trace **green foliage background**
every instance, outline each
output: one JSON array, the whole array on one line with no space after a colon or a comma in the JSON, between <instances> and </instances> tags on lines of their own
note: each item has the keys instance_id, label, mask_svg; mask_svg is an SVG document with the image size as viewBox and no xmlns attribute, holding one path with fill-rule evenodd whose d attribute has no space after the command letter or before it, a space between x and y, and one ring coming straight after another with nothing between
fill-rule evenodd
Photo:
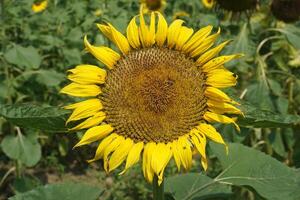
<instances>
[{"instance_id":1,"label":"green foliage background","mask_svg":"<svg viewBox=\"0 0 300 200\"><path fill-rule=\"evenodd\" d=\"M60 107L75 100L59 93L60 88L66 84L65 74L67 70L81 63L96 63L95 59L84 51L83 36L87 33L92 43L112 46L96 28L95 24L108 21L124 32L129 20L139 12L139 2L135 0L118 0L114 1L102 0L66 1L52 0L44 12L34 14L30 8L34 0L0 0L1 11L0 40L0 121L0 199L68 199L152 199L151 186L147 184L142 176L140 166L136 166L123 176L118 176L116 172L108 175L104 173L100 162L89 165L84 161L93 156L95 149L93 145L73 150L72 148L82 133L67 133L64 123L69 113ZM166 172L166 198L174 199L300 199L300 130L300 23L286 24L275 19L270 12L270 1L262 0L258 9L252 12L250 17L244 13L233 15L220 9L206 10L199 0L168 0L164 13L169 23L175 18L185 19L187 25L196 29L209 24L220 27L222 31L220 42L229 39L234 40L222 54L237 52L246 54L243 59L230 63L227 67L239 76L239 83L237 87L227 92L240 101L246 118L240 118L241 133L237 133L232 126L216 126L230 145L228 157L220 146L210 143L208 148L209 168L207 172L201 171L198 157L195 158L192 172L179 175L171 162Z\"/></svg>"}]
</instances>

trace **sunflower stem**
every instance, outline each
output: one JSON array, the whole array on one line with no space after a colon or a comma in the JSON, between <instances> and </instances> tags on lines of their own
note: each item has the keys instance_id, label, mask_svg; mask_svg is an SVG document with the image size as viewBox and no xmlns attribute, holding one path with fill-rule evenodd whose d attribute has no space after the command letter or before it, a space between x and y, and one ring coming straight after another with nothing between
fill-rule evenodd
<instances>
[{"instance_id":1,"label":"sunflower stem","mask_svg":"<svg viewBox=\"0 0 300 200\"><path fill-rule=\"evenodd\" d=\"M159 186L158 182L158 178L156 174L154 177L153 184L153 199L156 200L164 200L164 180Z\"/></svg>"}]
</instances>

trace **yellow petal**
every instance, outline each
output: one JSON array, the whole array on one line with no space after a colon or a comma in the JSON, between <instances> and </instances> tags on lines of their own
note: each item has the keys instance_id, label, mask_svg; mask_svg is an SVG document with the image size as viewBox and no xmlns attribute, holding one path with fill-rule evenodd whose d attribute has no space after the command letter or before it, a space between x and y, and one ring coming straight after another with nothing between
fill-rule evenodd
<instances>
[{"instance_id":1,"label":"yellow petal","mask_svg":"<svg viewBox=\"0 0 300 200\"><path fill-rule=\"evenodd\" d=\"M142 151L144 147L144 143L143 142L139 142L135 144L134 144L130 151L129 151L126 162L125 169L119 174L124 174L127 170L139 161L141 152Z\"/></svg>"},{"instance_id":2,"label":"yellow petal","mask_svg":"<svg viewBox=\"0 0 300 200\"><path fill-rule=\"evenodd\" d=\"M206 112L204 115L204 119L209 122L217 122L227 124L232 124L230 123L234 124L237 130L240 131L240 129L238 125L236 124L235 120L231 118L224 115L222 115L210 112Z\"/></svg>"},{"instance_id":3,"label":"yellow petal","mask_svg":"<svg viewBox=\"0 0 300 200\"><path fill-rule=\"evenodd\" d=\"M120 55L111 49L107 47L102 47L104 46L97 47L90 44L87 39L87 36L84 37L84 42L85 46L90 53L96 58L108 67L108 68L112 69L116 63L120 58Z\"/></svg>"},{"instance_id":4,"label":"yellow petal","mask_svg":"<svg viewBox=\"0 0 300 200\"><path fill-rule=\"evenodd\" d=\"M197 129L193 129L190 134L192 139L193 143L200 154L201 156L201 163L205 171L206 171L208 166L207 162L206 153L206 140L205 135L201 134Z\"/></svg>"},{"instance_id":5,"label":"yellow petal","mask_svg":"<svg viewBox=\"0 0 300 200\"><path fill-rule=\"evenodd\" d=\"M80 97L85 97L96 96L100 94L101 92L101 90L99 86L95 85L84 85L76 83L72 83L62 88L60 92L66 94L73 96Z\"/></svg>"},{"instance_id":6,"label":"yellow petal","mask_svg":"<svg viewBox=\"0 0 300 200\"><path fill-rule=\"evenodd\" d=\"M112 133L112 134L104 138L99 145L96 151L94 158L90 160L88 160L89 163L94 161L98 160L103 157L104 151L114 139L118 137L118 135L114 133Z\"/></svg>"},{"instance_id":7,"label":"yellow petal","mask_svg":"<svg viewBox=\"0 0 300 200\"><path fill-rule=\"evenodd\" d=\"M156 23L155 16L154 12L151 12L150 23L150 32L151 42L152 42L151 44L152 46L155 42L155 25Z\"/></svg>"},{"instance_id":8,"label":"yellow petal","mask_svg":"<svg viewBox=\"0 0 300 200\"><path fill-rule=\"evenodd\" d=\"M199 137L200 137L198 133L200 132L196 129L192 129L190 133L192 141L193 141L193 143L198 151L202 157L206 158L206 148L205 150L206 146L206 142L204 143L202 143L202 139L200 142Z\"/></svg>"},{"instance_id":9,"label":"yellow petal","mask_svg":"<svg viewBox=\"0 0 300 200\"><path fill-rule=\"evenodd\" d=\"M212 71L207 74L207 79L206 84L217 88L224 88L228 87L235 86L237 82L237 77L233 76L235 75L229 71L225 69L217 69Z\"/></svg>"},{"instance_id":10,"label":"yellow petal","mask_svg":"<svg viewBox=\"0 0 300 200\"><path fill-rule=\"evenodd\" d=\"M96 126L91 128L87 130L81 139L73 148L88 144L99 140L105 137L110 133L114 130L113 129L109 124L105 124L105 125Z\"/></svg>"},{"instance_id":11,"label":"yellow petal","mask_svg":"<svg viewBox=\"0 0 300 200\"><path fill-rule=\"evenodd\" d=\"M95 114L100 110L103 108L101 101L98 99L90 99L81 102L70 105L65 107L67 109L74 109L73 113L71 115L66 122L66 124L72 121L83 119L91 116Z\"/></svg>"},{"instance_id":12,"label":"yellow petal","mask_svg":"<svg viewBox=\"0 0 300 200\"><path fill-rule=\"evenodd\" d=\"M208 9L211 9L213 6L215 2L215 0L202 0L203 5Z\"/></svg>"},{"instance_id":13,"label":"yellow petal","mask_svg":"<svg viewBox=\"0 0 300 200\"><path fill-rule=\"evenodd\" d=\"M213 46L217 38L220 34L220 28L219 28L217 33L214 34L209 36L194 50L190 53L190 56L195 57L196 57L208 50L209 48Z\"/></svg>"},{"instance_id":14,"label":"yellow petal","mask_svg":"<svg viewBox=\"0 0 300 200\"><path fill-rule=\"evenodd\" d=\"M177 141L178 140L176 140L172 142L172 151L176 165L178 169L178 171L180 171L181 163L180 155L178 149L177 144L178 146Z\"/></svg>"},{"instance_id":15,"label":"yellow petal","mask_svg":"<svg viewBox=\"0 0 300 200\"><path fill-rule=\"evenodd\" d=\"M243 115L243 114L239 109L234 106L230 104L218 101L209 100L208 99L207 104L209 108L209 110L210 110L216 113L221 114L227 113L232 114L238 114Z\"/></svg>"},{"instance_id":16,"label":"yellow petal","mask_svg":"<svg viewBox=\"0 0 300 200\"><path fill-rule=\"evenodd\" d=\"M88 118L84 121L73 128L69 129L72 131L72 130L76 130L88 128L95 126L96 126L102 122L105 118L105 113L103 112L99 112L97 113L91 117Z\"/></svg>"},{"instance_id":17,"label":"yellow petal","mask_svg":"<svg viewBox=\"0 0 300 200\"><path fill-rule=\"evenodd\" d=\"M90 99L76 103L68 105L69 106L64 106L64 109L76 109L82 107L92 107L96 108L96 106L94 106L94 104L99 105L100 108L101 106L100 110L102 107L101 101L99 99L95 98L92 99Z\"/></svg>"},{"instance_id":18,"label":"yellow petal","mask_svg":"<svg viewBox=\"0 0 300 200\"><path fill-rule=\"evenodd\" d=\"M159 175L163 168L166 166L170 159L172 154L171 151L170 147L163 143L158 143L157 145L156 143L153 153L153 155L151 163L153 169L157 176L158 175Z\"/></svg>"},{"instance_id":19,"label":"yellow petal","mask_svg":"<svg viewBox=\"0 0 300 200\"><path fill-rule=\"evenodd\" d=\"M158 185L162 185L161 184L163 181L163 177L164 171L167 165L172 157L172 148L171 143L166 144L164 143L159 143L157 146L157 151L160 152L160 159L157 160L158 165L157 166L158 168L156 169L160 172L157 174L158 178ZM165 153L162 153L163 152ZM153 161L153 158L152 159Z\"/></svg>"},{"instance_id":20,"label":"yellow petal","mask_svg":"<svg viewBox=\"0 0 300 200\"><path fill-rule=\"evenodd\" d=\"M124 54L128 54L128 53L130 50L130 46L126 37L121 33L115 29L112 25L108 23L108 26L110 30L111 34L112 40L115 44L121 51Z\"/></svg>"},{"instance_id":21,"label":"yellow petal","mask_svg":"<svg viewBox=\"0 0 300 200\"><path fill-rule=\"evenodd\" d=\"M179 32L179 35L177 40L176 41L176 45L175 49L177 50L181 50L182 49L184 44L186 43L193 33L193 29L192 28L188 28L184 26L182 26Z\"/></svg>"},{"instance_id":22,"label":"yellow petal","mask_svg":"<svg viewBox=\"0 0 300 200\"><path fill-rule=\"evenodd\" d=\"M181 27L184 22L183 20L177 19L178 20L174 20L170 25L168 30L168 34L167 38L168 46L169 48L173 48L175 45L180 33Z\"/></svg>"},{"instance_id":23,"label":"yellow petal","mask_svg":"<svg viewBox=\"0 0 300 200\"><path fill-rule=\"evenodd\" d=\"M119 136L115 138L107 147L104 151L103 155L103 159L104 169L106 172L109 172L109 161L108 156L118 148L119 148L120 145L123 145L124 140L125 141L124 137L120 136Z\"/></svg>"},{"instance_id":24,"label":"yellow petal","mask_svg":"<svg viewBox=\"0 0 300 200\"><path fill-rule=\"evenodd\" d=\"M68 75L68 79L72 81L80 84L84 84L88 85L93 84L101 84L105 82L106 75L106 71L96 66L92 65L79 65L72 69L71 69L67 71L72 73Z\"/></svg>"},{"instance_id":25,"label":"yellow petal","mask_svg":"<svg viewBox=\"0 0 300 200\"><path fill-rule=\"evenodd\" d=\"M207 26L197 31L191 38L183 47L182 50L187 53L189 53L198 47L206 38L211 32L211 31L213 27L211 26Z\"/></svg>"},{"instance_id":26,"label":"yellow petal","mask_svg":"<svg viewBox=\"0 0 300 200\"><path fill-rule=\"evenodd\" d=\"M235 100L233 100L226 94L220 90L216 88L212 87L207 87L205 91L205 96L206 96L210 99L215 101L219 101L228 102L230 103L239 105L239 103L234 101Z\"/></svg>"},{"instance_id":27,"label":"yellow petal","mask_svg":"<svg viewBox=\"0 0 300 200\"><path fill-rule=\"evenodd\" d=\"M154 172L151 166L151 162L153 153L153 148L155 144L156 143L151 142L146 144L145 145L143 155L143 164L142 169L143 167L143 172L144 176L149 183L152 183L154 175Z\"/></svg>"},{"instance_id":28,"label":"yellow petal","mask_svg":"<svg viewBox=\"0 0 300 200\"><path fill-rule=\"evenodd\" d=\"M112 34L111 29L108 25L100 24L96 24L97 26L100 30L110 41L114 42L114 39Z\"/></svg>"},{"instance_id":29,"label":"yellow petal","mask_svg":"<svg viewBox=\"0 0 300 200\"><path fill-rule=\"evenodd\" d=\"M202 68L204 72L208 72L219 68L219 67L224 65L225 63L230 61L234 59L240 58L243 55L239 54L237 54L233 55L223 56L217 57L211 60L202 66Z\"/></svg>"},{"instance_id":30,"label":"yellow petal","mask_svg":"<svg viewBox=\"0 0 300 200\"><path fill-rule=\"evenodd\" d=\"M227 41L226 41L222 43L216 47L206 52L198 58L196 62L201 66L209 61L221 52L224 47L231 41L229 40Z\"/></svg>"},{"instance_id":31,"label":"yellow petal","mask_svg":"<svg viewBox=\"0 0 300 200\"><path fill-rule=\"evenodd\" d=\"M161 47L164 43L167 37L168 31L168 25L165 19L161 13L157 12L156 12L158 16L158 22L156 36L156 41L157 45Z\"/></svg>"},{"instance_id":32,"label":"yellow petal","mask_svg":"<svg viewBox=\"0 0 300 200\"><path fill-rule=\"evenodd\" d=\"M155 42L155 29L153 33L153 22L154 24L155 22L155 16L153 19L152 15L153 16L151 13L151 19L150 24L152 27L149 29L148 25L146 25L142 11L140 11L140 23L139 32L140 40L142 44L143 47L148 47L152 46Z\"/></svg>"},{"instance_id":33,"label":"yellow petal","mask_svg":"<svg viewBox=\"0 0 300 200\"><path fill-rule=\"evenodd\" d=\"M32 4L32 11L36 13L40 12L46 9L48 4L48 1L46 0L42 1L40 3L36 3Z\"/></svg>"},{"instance_id":34,"label":"yellow petal","mask_svg":"<svg viewBox=\"0 0 300 200\"><path fill-rule=\"evenodd\" d=\"M129 44L134 48L139 48L141 44L140 43L139 36L139 32L138 27L136 23L136 17L134 17L130 22L127 28L127 36Z\"/></svg>"},{"instance_id":35,"label":"yellow petal","mask_svg":"<svg viewBox=\"0 0 300 200\"><path fill-rule=\"evenodd\" d=\"M216 142L224 145L226 149L226 152L228 152L228 147L226 143L224 141L222 137L212 125L201 123L197 128L200 132L201 133L205 135L212 140Z\"/></svg>"},{"instance_id":36,"label":"yellow petal","mask_svg":"<svg viewBox=\"0 0 300 200\"><path fill-rule=\"evenodd\" d=\"M178 140L178 150L180 155L181 161L182 164L185 169L188 170L191 168L192 160L192 153L190 145L186 137L180 137Z\"/></svg>"},{"instance_id":37,"label":"yellow petal","mask_svg":"<svg viewBox=\"0 0 300 200\"><path fill-rule=\"evenodd\" d=\"M110 172L116 168L123 163L123 162L126 158L133 145L133 141L129 138L127 138L114 152L111 156L109 160L109 172Z\"/></svg>"}]
</instances>

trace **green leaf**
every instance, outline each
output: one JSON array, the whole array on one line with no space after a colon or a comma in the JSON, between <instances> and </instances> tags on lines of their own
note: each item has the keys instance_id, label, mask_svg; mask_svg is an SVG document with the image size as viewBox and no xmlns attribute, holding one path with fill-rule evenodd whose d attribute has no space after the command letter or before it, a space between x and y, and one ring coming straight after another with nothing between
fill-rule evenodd
<instances>
[{"instance_id":1,"label":"green leaf","mask_svg":"<svg viewBox=\"0 0 300 200\"><path fill-rule=\"evenodd\" d=\"M268 86L263 82L260 81L260 82L249 85L247 89L248 89L248 92L246 94L246 99L255 105L262 109L272 110L274 109L274 105L273 107L272 103Z\"/></svg>"},{"instance_id":2,"label":"green leaf","mask_svg":"<svg viewBox=\"0 0 300 200\"><path fill-rule=\"evenodd\" d=\"M25 193L15 195L14 197L9 198L9 200L97 200L103 191L102 189L96 187L78 183L60 183L58 184L49 184L44 186L38 187L35 189Z\"/></svg>"},{"instance_id":3,"label":"green leaf","mask_svg":"<svg viewBox=\"0 0 300 200\"><path fill-rule=\"evenodd\" d=\"M293 25L287 25L283 28L285 29L280 29L281 32L284 33L288 40L295 48L300 49L300 29Z\"/></svg>"},{"instance_id":4,"label":"green leaf","mask_svg":"<svg viewBox=\"0 0 300 200\"><path fill-rule=\"evenodd\" d=\"M61 73L59 73L53 70L39 70L37 71L36 72L36 77L37 81L48 86L58 86L64 79L65 75Z\"/></svg>"},{"instance_id":5,"label":"green leaf","mask_svg":"<svg viewBox=\"0 0 300 200\"><path fill-rule=\"evenodd\" d=\"M284 142L282 138L282 133L281 135L280 129L273 129L271 133L268 136L269 141L274 151L279 155L283 157L285 157L287 156L287 152L285 151Z\"/></svg>"},{"instance_id":6,"label":"green leaf","mask_svg":"<svg viewBox=\"0 0 300 200\"><path fill-rule=\"evenodd\" d=\"M13 182L12 186L14 190L15 193L23 193L31 190L41 185L41 184L38 178L34 177L30 177L24 176L22 177L16 178Z\"/></svg>"},{"instance_id":7,"label":"green leaf","mask_svg":"<svg viewBox=\"0 0 300 200\"><path fill-rule=\"evenodd\" d=\"M22 104L20 105L8 105L0 106L0 116L2 116L11 122L18 126L26 128L37 129L49 132L63 132L67 131L65 124L66 119L68 115L69 111L64 109L55 107L47 106L40 106L29 104Z\"/></svg>"},{"instance_id":8,"label":"green leaf","mask_svg":"<svg viewBox=\"0 0 300 200\"><path fill-rule=\"evenodd\" d=\"M219 159L224 170L215 180L221 183L242 186L249 186L252 188L263 197L267 199L278 200L295 200L300 199L300 192L299 188L300 184L300 171L290 168L271 157L261 152L239 144L229 144L229 153L227 157L223 145L211 144L210 147Z\"/></svg>"},{"instance_id":9,"label":"green leaf","mask_svg":"<svg viewBox=\"0 0 300 200\"><path fill-rule=\"evenodd\" d=\"M213 179L206 176L202 174L194 173L188 173L190 174L179 175L168 178L166 178L165 183L165 192L170 193L175 199L175 200L202 199L206 199L221 196L219 197L224 197L225 195L229 195L231 194L231 190L229 186L223 185L215 182Z\"/></svg>"},{"instance_id":10,"label":"green leaf","mask_svg":"<svg viewBox=\"0 0 300 200\"><path fill-rule=\"evenodd\" d=\"M245 23L244 24L241 28L241 29L238 35L234 41L233 41L228 50L230 54L242 53L245 54L246 58L249 57L253 56L254 52L255 54L255 50L254 46L249 38L249 34L248 25L249 24Z\"/></svg>"},{"instance_id":11,"label":"green leaf","mask_svg":"<svg viewBox=\"0 0 300 200\"><path fill-rule=\"evenodd\" d=\"M22 67L34 69L38 68L40 66L42 58L41 57L38 52L35 48L31 46L27 47L23 47L19 45L14 45L12 48L7 51L4 55L4 57L9 63L17 65L17 66L22 68Z\"/></svg>"},{"instance_id":12,"label":"green leaf","mask_svg":"<svg viewBox=\"0 0 300 200\"><path fill-rule=\"evenodd\" d=\"M240 107L243 112L245 116L244 117L240 116L237 123L241 126L250 126L258 128L269 127L267 128L287 127L292 126L298 123L300 123L300 116L287 114L286 115L275 113L271 111L265 110L260 109L254 106L247 102L243 101Z\"/></svg>"},{"instance_id":13,"label":"green leaf","mask_svg":"<svg viewBox=\"0 0 300 200\"><path fill-rule=\"evenodd\" d=\"M40 160L41 156L41 147L37 140L37 139L30 138L25 136L26 135L18 134L15 136L9 135L5 137L4 138L1 143L1 147L4 153L9 157L13 159L19 160L27 166L30 167L35 165Z\"/></svg>"}]
</instances>

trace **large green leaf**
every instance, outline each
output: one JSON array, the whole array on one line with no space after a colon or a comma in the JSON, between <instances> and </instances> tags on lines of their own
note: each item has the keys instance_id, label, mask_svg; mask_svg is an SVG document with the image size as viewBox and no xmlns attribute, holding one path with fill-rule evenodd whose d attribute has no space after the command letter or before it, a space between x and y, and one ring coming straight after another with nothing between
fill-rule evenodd
<instances>
[{"instance_id":1,"label":"large green leaf","mask_svg":"<svg viewBox=\"0 0 300 200\"><path fill-rule=\"evenodd\" d=\"M35 189L25 193L15 195L14 197L9 198L9 200L97 200L103 191L102 189L96 187L83 184L75 183L61 183L59 184L51 184L39 187Z\"/></svg>"},{"instance_id":2,"label":"large green leaf","mask_svg":"<svg viewBox=\"0 0 300 200\"><path fill-rule=\"evenodd\" d=\"M31 46L27 47L23 47L19 45L14 45L12 48L7 51L4 55L5 59L10 63L17 65L19 67L33 68L37 68L40 66L42 59L38 52L35 48Z\"/></svg>"},{"instance_id":3,"label":"large green leaf","mask_svg":"<svg viewBox=\"0 0 300 200\"><path fill-rule=\"evenodd\" d=\"M298 49L300 49L300 29L293 25L287 25L283 28L285 29L280 29L281 32L284 33L291 44Z\"/></svg>"},{"instance_id":4,"label":"large green leaf","mask_svg":"<svg viewBox=\"0 0 300 200\"><path fill-rule=\"evenodd\" d=\"M228 50L228 53L233 54L237 53L237 52L245 54L246 57L249 57L253 55L255 51L254 44L253 46L252 42L249 37L249 33L248 26L250 26L246 23L244 23L244 24L241 28L241 29L238 35L234 40L230 46Z\"/></svg>"},{"instance_id":5,"label":"large green leaf","mask_svg":"<svg viewBox=\"0 0 300 200\"><path fill-rule=\"evenodd\" d=\"M286 114L286 115L275 113L271 111L265 110L260 109L254 106L247 102L243 101L240 107L243 112L245 116L239 118L238 123L241 126L243 126L262 127L274 128L279 127L286 127L291 126L295 124L300 123L300 116L296 115L292 115Z\"/></svg>"},{"instance_id":6,"label":"large green leaf","mask_svg":"<svg viewBox=\"0 0 300 200\"><path fill-rule=\"evenodd\" d=\"M41 147L37 140L37 138L29 137L26 136L19 133L15 136L9 135L5 137L4 138L1 143L1 147L4 153L9 157L13 159L19 160L27 166L34 166L40 160L41 156Z\"/></svg>"},{"instance_id":7,"label":"large green leaf","mask_svg":"<svg viewBox=\"0 0 300 200\"><path fill-rule=\"evenodd\" d=\"M63 132L67 131L65 124L66 119L69 111L60 108L48 106L40 106L29 104L22 104L20 105L8 105L0 106L0 116L2 116L11 122L18 126L28 128L41 130L51 132Z\"/></svg>"},{"instance_id":8,"label":"large green leaf","mask_svg":"<svg viewBox=\"0 0 300 200\"><path fill-rule=\"evenodd\" d=\"M223 167L224 171L216 178L214 180L220 183L251 187L262 196L267 199L278 200L295 200L300 199L300 171L289 167L269 156L261 152L239 144L229 144L229 153L227 157L223 146L216 144L211 144L210 147L217 156Z\"/></svg>"},{"instance_id":9,"label":"large green leaf","mask_svg":"<svg viewBox=\"0 0 300 200\"><path fill-rule=\"evenodd\" d=\"M36 77L37 81L48 86L58 86L64 79L65 75L61 73L59 73L54 70L39 70L37 71L36 72Z\"/></svg>"},{"instance_id":10,"label":"large green leaf","mask_svg":"<svg viewBox=\"0 0 300 200\"><path fill-rule=\"evenodd\" d=\"M224 197L226 195L230 195L231 193L231 188L228 186L220 184L216 182L212 179L202 174L194 173L188 173L190 174L179 175L168 178L166 178L165 183L166 183L166 187L165 191L171 194L175 199L176 200L181 200L198 199L196 200L214 198L220 196Z\"/></svg>"}]
</instances>

